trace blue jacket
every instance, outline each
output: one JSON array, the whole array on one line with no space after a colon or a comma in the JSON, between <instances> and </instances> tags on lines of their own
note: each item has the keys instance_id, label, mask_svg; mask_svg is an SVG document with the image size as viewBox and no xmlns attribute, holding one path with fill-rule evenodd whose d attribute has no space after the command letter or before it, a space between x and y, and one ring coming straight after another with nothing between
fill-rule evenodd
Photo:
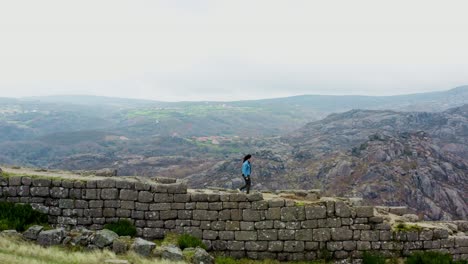
<instances>
[{"instance_id":1,"label":"blue jacket","mask_svg":"<svg viewBox=\"0 0 468 264\"><path fill-rule=\"evenodd\" d=\"M245 177L249 177L251 174L251 166L249 161L248 160L244 162L242 166L242 173Z\"/></svg>"}]
</instances>

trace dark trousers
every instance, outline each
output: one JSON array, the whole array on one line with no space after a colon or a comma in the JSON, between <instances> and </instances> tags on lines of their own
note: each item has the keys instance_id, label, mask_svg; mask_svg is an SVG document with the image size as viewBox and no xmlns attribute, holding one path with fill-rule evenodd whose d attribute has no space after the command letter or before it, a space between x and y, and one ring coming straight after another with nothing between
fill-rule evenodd
<instances>
[{"instance_id":1,"label":"dark trousers","mask_svg":"<svg viewBox=\"0 0 468 264\"><path fill-rule=\"evenodd\" d=\"M251 184L250 176L247 177L243 176L243 177L245 181L245 185L240 188L240 190L246 189L246 193L248 194L250 190Z\"/></svg>"}]
</instances>

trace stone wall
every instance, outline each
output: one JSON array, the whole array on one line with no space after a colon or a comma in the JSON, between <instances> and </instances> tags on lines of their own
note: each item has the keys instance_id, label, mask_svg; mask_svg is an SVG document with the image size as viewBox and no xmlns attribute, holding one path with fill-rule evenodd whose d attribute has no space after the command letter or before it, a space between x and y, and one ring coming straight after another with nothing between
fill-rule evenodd
<instances>
[{"instance_id":1,"label":"stone wall","mask_svg":"<svg viewBox=\"0 0 468 264\"><path fill-rule=\"evenodd\" d=\"M167 232L188 233L204 240L210 250L223 252L236 258L247 257L254 259L269 258L283 260L311 260L330 255L337 259L361 257L364 251L378 251L389 256L404 256L416 251L433 250L450 253L457 259L468 259L468 237L461 233L456 236L450 230L434 227L426 227L421 230L396 232L381 216L377 215L374 207L364 206L351 206L345 201L323 198L313 203L298 203L292 200L280 198L264 200L261 193L244 194L215 191L187 191L187 184L169 179L149 180L145 181L134 179L112 178L96 180L46 178L14 176L0 179L0 196L2 200L18 203L30 203L36 210L49 214L49 223L69 227L84 226L91 229L102 229L105 224L122 219L127 219L133 222L137 228L139 236L148 239L161 239ZM461 221L453 224L453 228L462 231L468 231L467 221Z\"/></svg>"}]
</instances>

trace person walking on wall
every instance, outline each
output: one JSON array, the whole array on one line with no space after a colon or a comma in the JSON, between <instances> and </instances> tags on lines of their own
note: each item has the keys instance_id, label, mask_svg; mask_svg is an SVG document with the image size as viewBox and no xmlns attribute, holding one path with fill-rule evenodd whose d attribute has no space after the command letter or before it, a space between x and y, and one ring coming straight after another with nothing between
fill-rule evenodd
<instances>
[{"instance_id":1,"label":"person walking on wall","mask_svg":"<svg viewBox=\"0 0 468 264\"><path fill-rule=\"evenodd\" d=\"M238 190L241 191L245 189L247 194L249 193L251 185L251 163L250 161L252 156L249 154L243 158L242 171L242 175L244 179L245 183L245 185Z\"/></svg>"}]
</instances>

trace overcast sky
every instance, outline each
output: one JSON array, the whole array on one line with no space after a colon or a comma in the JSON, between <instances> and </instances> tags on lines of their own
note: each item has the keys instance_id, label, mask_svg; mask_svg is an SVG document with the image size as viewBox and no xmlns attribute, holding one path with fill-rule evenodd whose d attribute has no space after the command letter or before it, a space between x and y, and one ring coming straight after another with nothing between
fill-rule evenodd
<instances>
[{"instance_id":1,"label":"overcast sky","mask_svg":"<svg viewBox=\"0 0 468 264\"><path fill-rule=\"evenodd\" d=\"M86 0L74 1L0 0L0 97L67 94L86 94L174 101L185 100L235 100L276 97L303 94L350 94L387 95L442 90L468 84L468 1L397 0L386 1L372 0L275 1L271 0L156 1Z\"/></svg>"}]
</instances>

